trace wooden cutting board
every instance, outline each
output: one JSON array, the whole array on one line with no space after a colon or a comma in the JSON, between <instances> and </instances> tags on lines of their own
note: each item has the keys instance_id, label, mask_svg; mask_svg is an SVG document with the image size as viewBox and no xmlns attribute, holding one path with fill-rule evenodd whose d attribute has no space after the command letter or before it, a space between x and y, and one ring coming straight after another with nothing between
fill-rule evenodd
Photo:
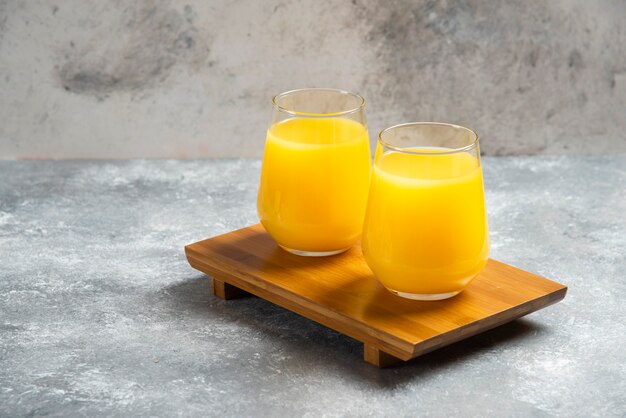
<instances>
[{"instance_id":1,"label":"wooden cutting board","mask_svg":"<svg viewBox=\"0 0 626 418\"><path fill-rule=\"evenodd\" d=\"M406 361L431 351L490 329L555 303L564 298L568 287L558 283L494 260L489 260L485 268L461 294L447 300L426 302L403 299L388 292L375 278L365 262L359 244L343 254L327 257L303 257L291 254L281 249L259 224L185 246L186 257L192 267L213 277L212 294L225 300L251 293L351 337L364 343L364 360L381 368L401 360Z\"/></svg>"}]
</instances>

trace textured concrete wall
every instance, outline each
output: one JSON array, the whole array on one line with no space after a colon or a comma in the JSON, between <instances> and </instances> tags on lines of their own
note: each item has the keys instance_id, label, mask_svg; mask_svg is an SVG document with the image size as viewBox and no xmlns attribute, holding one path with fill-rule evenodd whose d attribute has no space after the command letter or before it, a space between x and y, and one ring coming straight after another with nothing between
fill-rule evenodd
<instances>
[{"instance_id":1,"label":"textured concrete wall","mask_svg":"<svg viewBox=\"0 0 626 418\"><path fill-rule=\"evenodd\" d=\"M330 86L359 92L367 98L371 137L385 126L409 120L443 120L467 125L481 133L483 151L489 154L520 154L626 152L626 1L551 0L513 1L330 1L195 1L26 1L0 0L0 158L132 157L181 158L261 155L272 95L285 90L308 86Z\"/></svg>"}]
</instances>

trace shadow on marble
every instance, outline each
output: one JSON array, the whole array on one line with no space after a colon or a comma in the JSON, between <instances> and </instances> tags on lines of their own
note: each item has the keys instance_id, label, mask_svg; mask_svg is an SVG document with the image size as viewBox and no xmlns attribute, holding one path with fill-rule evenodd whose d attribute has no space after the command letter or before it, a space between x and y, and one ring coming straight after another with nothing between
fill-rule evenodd
<instances>
[{"instance_id":1,"label":"shadow on marble","mask_svg":"<svg viewBox=\"0 0 626 418\"><path fill-rule=\"evenodd\" d=\"M192 277L164 289L173 307L195 315L206 316L207 320L221 321L261 332L274 345L278 346L292 357L290 361L302 367L315 368L319 371L325 370L331 375L340 374L367 384L375 389L392 390L398 386L416 379L425 380L435 378L447 369L459 366L463 363L479 357L484 357L489 351L520 343L531 336L547 332L545 327L527 318L522 318L390 368L378 369L363 361L362 343L253 295L233 300L225 301L211 295L210 280L206 275Z\"/></svg>"}]
</instances>

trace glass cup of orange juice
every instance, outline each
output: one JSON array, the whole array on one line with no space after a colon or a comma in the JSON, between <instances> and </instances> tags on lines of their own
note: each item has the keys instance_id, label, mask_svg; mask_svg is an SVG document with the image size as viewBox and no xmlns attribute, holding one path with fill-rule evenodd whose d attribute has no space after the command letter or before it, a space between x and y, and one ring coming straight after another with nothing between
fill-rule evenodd
<instances>
[{"instance_id":1,"label":"glass cup of orange juice","mask_svg":"<svg viewBox=\"0 0 626 418\"><path fill-rule=\"evenodd\" d=\"M474 279L487 263L489 251L489 239L480 156L478 135L471 130L457 125L438 123L408 123L387 128L379 134L364 226L362 245L364 257L376 277L388 290L402 297L419 300L436 300L449 298L459 293Z\"/></svg>"},{"instance_id":2,"label":"glass cup of orange juice","mask_svg":"<svg viewBox=\"0 0 626 418\"><path fill-rule=\"evenodd\" d=\"M257 205L260 220L267 231L281 247L292 253L305 256L326 256L340 253L347 250L360 238L365 212L371 169L371 158L368 133L365 116L365 101L361 96L341 90L329 89L302 89L283 93L273 97L273 113L266 139Z\"/></svg>"}]
</instances>

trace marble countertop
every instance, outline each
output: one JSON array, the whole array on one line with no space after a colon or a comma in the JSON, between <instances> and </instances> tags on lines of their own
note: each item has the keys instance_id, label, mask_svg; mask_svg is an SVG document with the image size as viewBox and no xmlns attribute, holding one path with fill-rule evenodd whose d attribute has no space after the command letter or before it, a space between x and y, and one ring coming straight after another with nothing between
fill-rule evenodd
<instances>
[{"instance_id":1,"label":"marble countertop","mask_svg":"<svg viewBox=\"0 0 626 418\"><path fill-rule=\"evenodd\" d=\"M569 285L566 300L509 324L422 357L397 368L379 370L362 362L362 344L255 297L225 302L210 296L209 279L186 264L183 245L257 222L255 203L260 162L256 160L196 161L0 161L0 416L84 416L107 415L138 416L421 416L624 416L626 409L626 155L577 157L493 157L483 159L492 245L491 257Z\"/></svg>"}]
</instances>

